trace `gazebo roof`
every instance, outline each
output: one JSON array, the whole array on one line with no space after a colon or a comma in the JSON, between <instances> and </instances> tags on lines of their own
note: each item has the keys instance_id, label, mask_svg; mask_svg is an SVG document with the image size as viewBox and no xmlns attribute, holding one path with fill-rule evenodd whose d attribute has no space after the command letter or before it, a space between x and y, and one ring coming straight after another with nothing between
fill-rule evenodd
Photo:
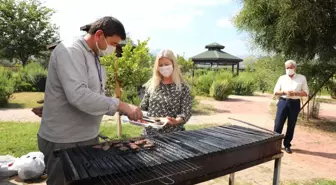
<instances>
[{"instance_id":1,"label":"gazebo roof","mask_svg":"<svg viewBox=\"0 0 336 185\"><path fill-rule=\"evenodd\" d=\"M197 55L192 57L192 60L196 63L206 63L211 62L215 63L219 62L222 63L227 61L228 62L233 62L238 63L244 60L223 51L221 50L225 48L224 46L215 42L205 46L208 50Z\"/></svg>"}]
</instances>

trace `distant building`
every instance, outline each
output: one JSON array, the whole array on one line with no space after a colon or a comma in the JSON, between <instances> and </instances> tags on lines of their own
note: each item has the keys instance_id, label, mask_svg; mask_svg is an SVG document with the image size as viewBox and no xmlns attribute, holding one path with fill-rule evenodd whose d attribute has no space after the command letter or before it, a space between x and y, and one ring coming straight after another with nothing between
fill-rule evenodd
<instances>
[{"instance_id":1,"label":"distant building","mask_svg":"<svg viewBox=\"0 0 336 185\"><path fill-rule=\"evenodd\" d=\"M225 47L215 42L205 46L206 50L207 48L208 50L192 57L192 60L194 63L195 68L229 68L226 66L231 66L232 70L232 73L234 73L235 67L236 66L237 75L239 74L240 68L240 64L238 64L244 60L237 57L223 51L221 50L225 48Z\"/></svg>"}]
</instances>

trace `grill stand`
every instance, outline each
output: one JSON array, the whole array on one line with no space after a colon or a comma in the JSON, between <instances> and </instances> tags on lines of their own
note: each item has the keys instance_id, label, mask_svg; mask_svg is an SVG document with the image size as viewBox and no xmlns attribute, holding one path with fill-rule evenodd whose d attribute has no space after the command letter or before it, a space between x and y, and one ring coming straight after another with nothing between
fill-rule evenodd
<instances>
[{"instance_id":1,"label":"grill stand","mask_svg":"<svg viewBox=\"0 0 336 185\"><path fill-rule=\"evenodd\" d=\"M273 185L279 185L280 180L280 176L281 160L282 156L283 158L283 153L275 155L271 158L273 158L275 162L274 161L274 166L273 181ZM234 177L235 173L230 173L229 178L229 185L234 185Z\"/></svg>"},{"instance_id":2,"label":"grill stand","mask_svg":"<svg viewBox=\"0 0 336 185\"><path fill-rule=\"evenodd\" d=\"M236 173L231 173L229 177L229 185L234 185L234 174Z\"/></svg>"},{"instance_id":3,"label":"grill stand","mask_svg":"<svg viewBox=\"0 0 336 185\"><path fill-rule=\"evenodd\" d=\"M280 157L279 155L279 157L275 159L274 168L273 183L273 185L279 185L280 176L281 160L281 159L283 155L282 153Z\"/></svg>"}]
</instances>

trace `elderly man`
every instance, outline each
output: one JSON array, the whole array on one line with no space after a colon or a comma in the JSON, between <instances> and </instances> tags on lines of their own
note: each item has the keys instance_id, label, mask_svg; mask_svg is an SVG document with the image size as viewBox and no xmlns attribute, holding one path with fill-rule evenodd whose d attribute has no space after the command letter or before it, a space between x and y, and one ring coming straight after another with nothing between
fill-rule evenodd
<instances>
[{"instance_id":1,"label":"elderly man","mask_svg":"<svg viewBox=\"0 0 336 185\"><path fill-rule=\"evenodd\" d=\"M298 115L300 111L300 97L308 96L309 92L307 82L305 76L296 73L296 62L293 60L289 60L285 62L286 74L281 76L278 80L274 89L274 94L280 97L277 106L277 110L275 122L274 131L280 134L282 133L283 127L287 118L287 129L284 141L285 151L288 153L292 153L291 148L291 142L293 138L294 132L295 127Z\"/></svg>"},{"instance_id":2,"label":"elderly man","mask_svg":"<svg viewBox=\"0 0 336 185\"><path fill-rule=\"evenodd\" d=\"M122 40L126 38L126 35L123 24L118 20L112 17L103 17L92 24L90 29L86 35L70 43L63 42L58 44L51 54L48 70L43 109L33 110L37 115L42 116L41 124L38 133L38 146L40 150L45 156L45 162L47 166L47 185L64 185L64 176L61 161L52 154L54 150L77 146L94 144L98 142L99 126L104 115L113 115L118 111L125 113L132 120L142 120L142 112L138 107L123 102L116 98L109 97L105 96L106 72L103 66L101 66L99 57L112 54L115 50L116 45Z\"/></svg>"}]
</instances>

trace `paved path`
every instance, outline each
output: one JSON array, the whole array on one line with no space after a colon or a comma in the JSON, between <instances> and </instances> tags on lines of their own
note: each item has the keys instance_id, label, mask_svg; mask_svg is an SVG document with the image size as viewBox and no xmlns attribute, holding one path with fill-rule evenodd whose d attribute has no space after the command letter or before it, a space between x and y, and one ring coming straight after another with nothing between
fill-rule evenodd
<instances>
[{"instance_id":1,"label":"paved path","mask_svg":"<svg viewBox=\"0 0 336 185\"><path fill-rule=\"evenodd\" d=\"M281 173L281 181L300 180L308 180L316 178L331 178L336 179L336 138L335 133L329 134L325 134L320 131L309 129L305 127L297 126L293 142L293 154L285 154L282 160ZM272 130L274 117L269 110L270 96L255 96L251 97L231 96L229 101L220 102L209 100L202 100L201 103L213 105L217 109L217 113L213 115L195 115L190 119L189 124L223 124L228 123L247 126L247 125L239 121L232 120L231 118L254 124L255 125ZM270 162L236 173L236 180L241 184L248 183L246 184L268 185L272 183L273 167L273 162ZM20 109L14 110L0 110L0 121L27 121L36 122L41 119L32 114L29 109L20 110ZM320 115L327 118L336 120L336 104L321 104L321 110ZM227 183L227 177L223 177L200 184L203 185L221 185ZM115 119L112 117L104 117L104 120ZM11 182L18 184L14 179Z\"/></svg>"}]
</instances>

